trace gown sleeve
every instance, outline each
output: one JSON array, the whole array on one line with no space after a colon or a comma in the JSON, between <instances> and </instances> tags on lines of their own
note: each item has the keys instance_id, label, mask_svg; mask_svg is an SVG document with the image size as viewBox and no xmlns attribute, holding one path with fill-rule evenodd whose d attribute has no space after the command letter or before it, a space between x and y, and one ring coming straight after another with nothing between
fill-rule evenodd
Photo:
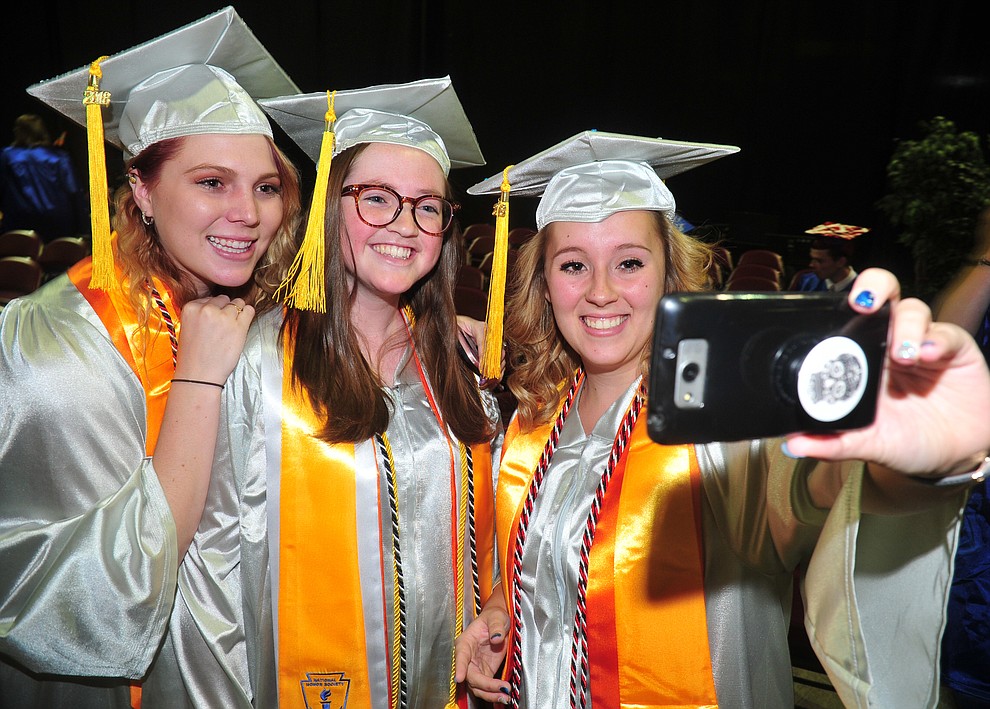
<instances>
[{"instance_id":1,"label":"gown sleeve","mask_svg":"<svg viewBox=\"0 0 990 709\"><path fill-rule=\"evenodd\" d=\"M965 494L919 513L894 516L864 514L859 503L865 466L856 465L831 510L809 564L803 587L806 610L805 623L812 645L846 706L892 706L935 707L938 703L940 638L945 626L947 601Z\"/></svg>"},{"instance_id":2,"label":"gown sleeve","mask_svg":"<svg viewBox=\"0 0 990 709\"><path fill-rule=\"evenodd\" d=\"M0 560L0 654L36 672L70 675L139 678L147 671L165 632L175 592L178 558L174 522L150 459L145 456L146 417L143 388L112 343L102 323L68 279L62 276L31 296L13 301L0 312Z\"/></svg>"},{"instance_id":3,"label":"gown sleeve","mask_svg":"<svg viewBox=\"0 0 990 709\"><path fill-rule=\"evenodd\" d=\"M801 568L806 627L812 646L845 706L935 707L938 700L939 639L942 633L958 527L965 494L916 514L893 516L863 514L861 504L864 464L856 462L836 463L789 459L781 453L779 440L699 445L706 506L706 591L715 675L720 698L740 696L728 704L742 706L753 696L759 698L752 706L779 705L778 697L789 697L791 680L786 641L792 572ZM819 465L846 482L830 510L813 506L804 480Z\"/></svg>"}]
</instances>

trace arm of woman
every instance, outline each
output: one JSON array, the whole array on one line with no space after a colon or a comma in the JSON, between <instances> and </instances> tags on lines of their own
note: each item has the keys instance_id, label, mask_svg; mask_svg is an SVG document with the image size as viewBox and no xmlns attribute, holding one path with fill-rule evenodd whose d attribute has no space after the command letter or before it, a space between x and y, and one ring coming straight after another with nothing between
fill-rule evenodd
<instances>
[{"instance_id":1,"label":"arm of woman","mask_svg":"<svg viewBox=\"0 0 990 709\"><path fill-rule=\"evenodd\" d=\"M961 486L948 486L943 490L926 483L977 468L990 451L990 372L972 337L957 325L932 321L931 311L918 299L900 300L899 285L891 273L871 268L859 276L850 295L850 306L861 312L872 312L889 300L891 304L891 326L884 373L874 422L870 427L829 435L797 435L788 437L787 448L792 455L829 460L863 460L869 462L863 488L863 510L867 512L892 513L918 511L957 495ZM827 467L822 467L823 474L809 476L808 485L815 503L822 507L830 506L840 485L828 478Z\"/></svg>"},{"instance_id":2,"label":"arm of woman","mask_svg":"<svg viewBox=\"0 0 990 709\"><path fill-rule=\"evenodd\" d=\"M972 258L975 263L963 267L940 295L937 301L936 317L940 320L957 324L971 334L976 335L990 306L990 264L987 260L990 256L990 207L981 213L978 222Z\"/></svg>"},{"instance_id":3,"label":"arm of woman","mask_svg":"<svg viewBox=\"0 0 990 709\"><path fill-rule=\"evenodd\" d=\"M179 557L183 557L198 527L207 495L219 424L221 391L242 352L254 309L239 298L232 301L225 295L188 302L182 310L177 366L168 398L154 457L154 467L175 520Z\"/></svg>"},{"instance_id":4,"label":"arm of woman","mask_svg":"<svg viewBox=\"0 0 990 709\"><path fill-rule=\"evenodd\" d=\"M805 604L805 626L838 694L846 705L929 706L938 689L937 657L952 569L952 564L966 483L941 487L924 484L970 467L985 456L990 443L990 374L971 337L956 325L932 322L930 310L920 300L900 300L896 280L887 271L866 270L854 286L850 301L854 309L867 312L890 300L892 317L887 356L879 394L876 420L867 428L830 435L790 435L787 444L790 454L830 462L802 461L808 469L807 492L814 507L829 508L814 548L802 555L806 564L802 587ZM910 627L889 622L892 611L911 619Z\"/></svg>"},{"instance_id":5,"label":"arm of woman","mask_svg":"<svg viewBox=\"0 0 990 709\"><path fill-rule=\"evenodd\" d=\"M476 696L484 700L500 704L508 704L508 683L494 678L504 658L507 650L506 641L509 630L509 618L500 583L493 590L482 611L457 638L455 645L456 679L458 683L466 681L469 689Z\"/></svg>"}]
</instances>

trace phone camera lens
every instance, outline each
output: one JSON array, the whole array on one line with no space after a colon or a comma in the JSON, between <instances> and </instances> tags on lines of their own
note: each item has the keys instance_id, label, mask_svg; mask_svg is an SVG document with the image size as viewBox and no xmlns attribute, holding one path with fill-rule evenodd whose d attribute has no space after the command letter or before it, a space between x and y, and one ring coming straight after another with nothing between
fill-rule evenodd
<instances>
[{"instance_id":1,"label":"phone camera lens","mask_svg":"<svg viewBox=\"0 0 990 709\"><path fill-rule=\"evenodd\" d=\"M699 364L694 363L685 364L681 374L683 380L687 382L693 382L698 376L700 372Z\"/></svg>"}]
</instances>

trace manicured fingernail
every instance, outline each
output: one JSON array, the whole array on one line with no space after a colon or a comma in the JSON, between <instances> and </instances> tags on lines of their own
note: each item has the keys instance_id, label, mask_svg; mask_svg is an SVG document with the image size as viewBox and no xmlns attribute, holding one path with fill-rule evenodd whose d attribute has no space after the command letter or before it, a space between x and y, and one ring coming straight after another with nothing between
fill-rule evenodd
<instances>
[{"instance_id":1,"label":"manicured fingernail","mask_svg":"<svg viewBox=\"0 0 990 709\"><path fill-rule=\"evenodd\" d=\"M871 291L865 290L857 295L855 302L860 307L870 308L874 306L875 302L875 296Z\"/></svg>"},{"instance_id":2,"label":"manicured fingernail","mask_svg":"<svg viewBox=\"0 0 990 709\"><path fill-rule=\"evenodd\" d=\"M788 444L785 440L781 445L781 449L784 455L790 458L795 459L800 459L804 457L802 456L796 455L790 451Z\"/></svg>"},{"instance_id":3,"label":"manicured fingernail","mask_svg":"<svg viewBox=\"0 0 990 709\"><path fill-rule=\"evenodd\" d=\"M935 342L931 340L926 340L921 343L921 347L924 348L929 348L935 346Z\"/></svg>"},{"instance_id":4,"label":"manicured fingernail","mask_svg":"<svg viewBox=\"0 0 990 709\"><path fill-rule=\"evenodd\" d=\"M498 688L500 689L498 690L504 694L508 695L510 691L508 687L503 687Z\"/></svg>"},{"instance_id":5,"label":"manicured fingernail","mask_svg":"<svg viewBox=\"0 0 990 709\"><path fill-rule=\"evenodd\" d=\"M917 358L918 354L918 349L911 341L903 341L897 350L896 355L899 359L906 360L913 360Z\"/></svg>"},{"instance_id":6,"label":"manicured fingernail","mask_svg":"<svg viewBox=\"0 0 990 709\"><path fill-rule=\"evenodd\" d=\"M490 640L496 640L502 638L502 633L494 633L490 635Z\"/></svg>"}]
</instances>

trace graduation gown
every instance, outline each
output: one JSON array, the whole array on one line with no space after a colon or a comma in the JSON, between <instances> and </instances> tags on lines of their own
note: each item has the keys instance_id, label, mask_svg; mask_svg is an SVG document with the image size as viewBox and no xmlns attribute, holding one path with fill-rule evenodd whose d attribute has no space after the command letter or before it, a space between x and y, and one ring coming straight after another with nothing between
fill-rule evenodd
<instances>
[{"instance_id":1,"label":"graduation gown","mask_svg":"<svg viewBox=\"0 0 990 709\"><path fill-rule=\"evenodd\" d=\"M694 451L700 473L700 536L706 627L717 699L721 707L793 707L791 668L786 641L794 570L804 566L805 625L818 655L846 706L931 706L937 703L939 642L963 497L920 514L892 517L861 514L859 500L864 465L793 461L779 453L779 440L697 445ZM585 436L575 404L561 432L559 444L532 514L523 566L524 587L535 589L523 602L523 705L529 707L567 707L571 641L577 584L576 552L594 492L621 421L638 386L638 381L600 420L590 435ZM664 579L665 568L648 568L660 555L650 549L665 542L650 532L660 524L640 517L656 503L656 520L663 518L662 480L657 471L626 469L624 485L609 487L608 495L623 496L615 524L624 530L644 528L645 545L622 554L617 541L614 567L597 579L592 559L589 588L622 582L634 590L626 612L615 611L615 643L591 642L592 694L595 698L595 675L612 679L620 707L699 706L656 698L678 681L656 656L650 641L667 630L650 624L647 604L657 601L650 578ZM521 446L514 421L508 429L498 492L497 538L502 569L511 570L512 541L528 482L510 480ZM815 464L829 466L834 474L848 474L848 479L831 511L813 507L803 480ZM661 448L646 439L645 414L640 417L624 457L639 444ZM604 511L597 534L609 534ZM589 593L589 616L599 614ZM508 593L512 573L503 573ZM652 488L641 478L655 478Z\"/></svg>"}]
</instances>

